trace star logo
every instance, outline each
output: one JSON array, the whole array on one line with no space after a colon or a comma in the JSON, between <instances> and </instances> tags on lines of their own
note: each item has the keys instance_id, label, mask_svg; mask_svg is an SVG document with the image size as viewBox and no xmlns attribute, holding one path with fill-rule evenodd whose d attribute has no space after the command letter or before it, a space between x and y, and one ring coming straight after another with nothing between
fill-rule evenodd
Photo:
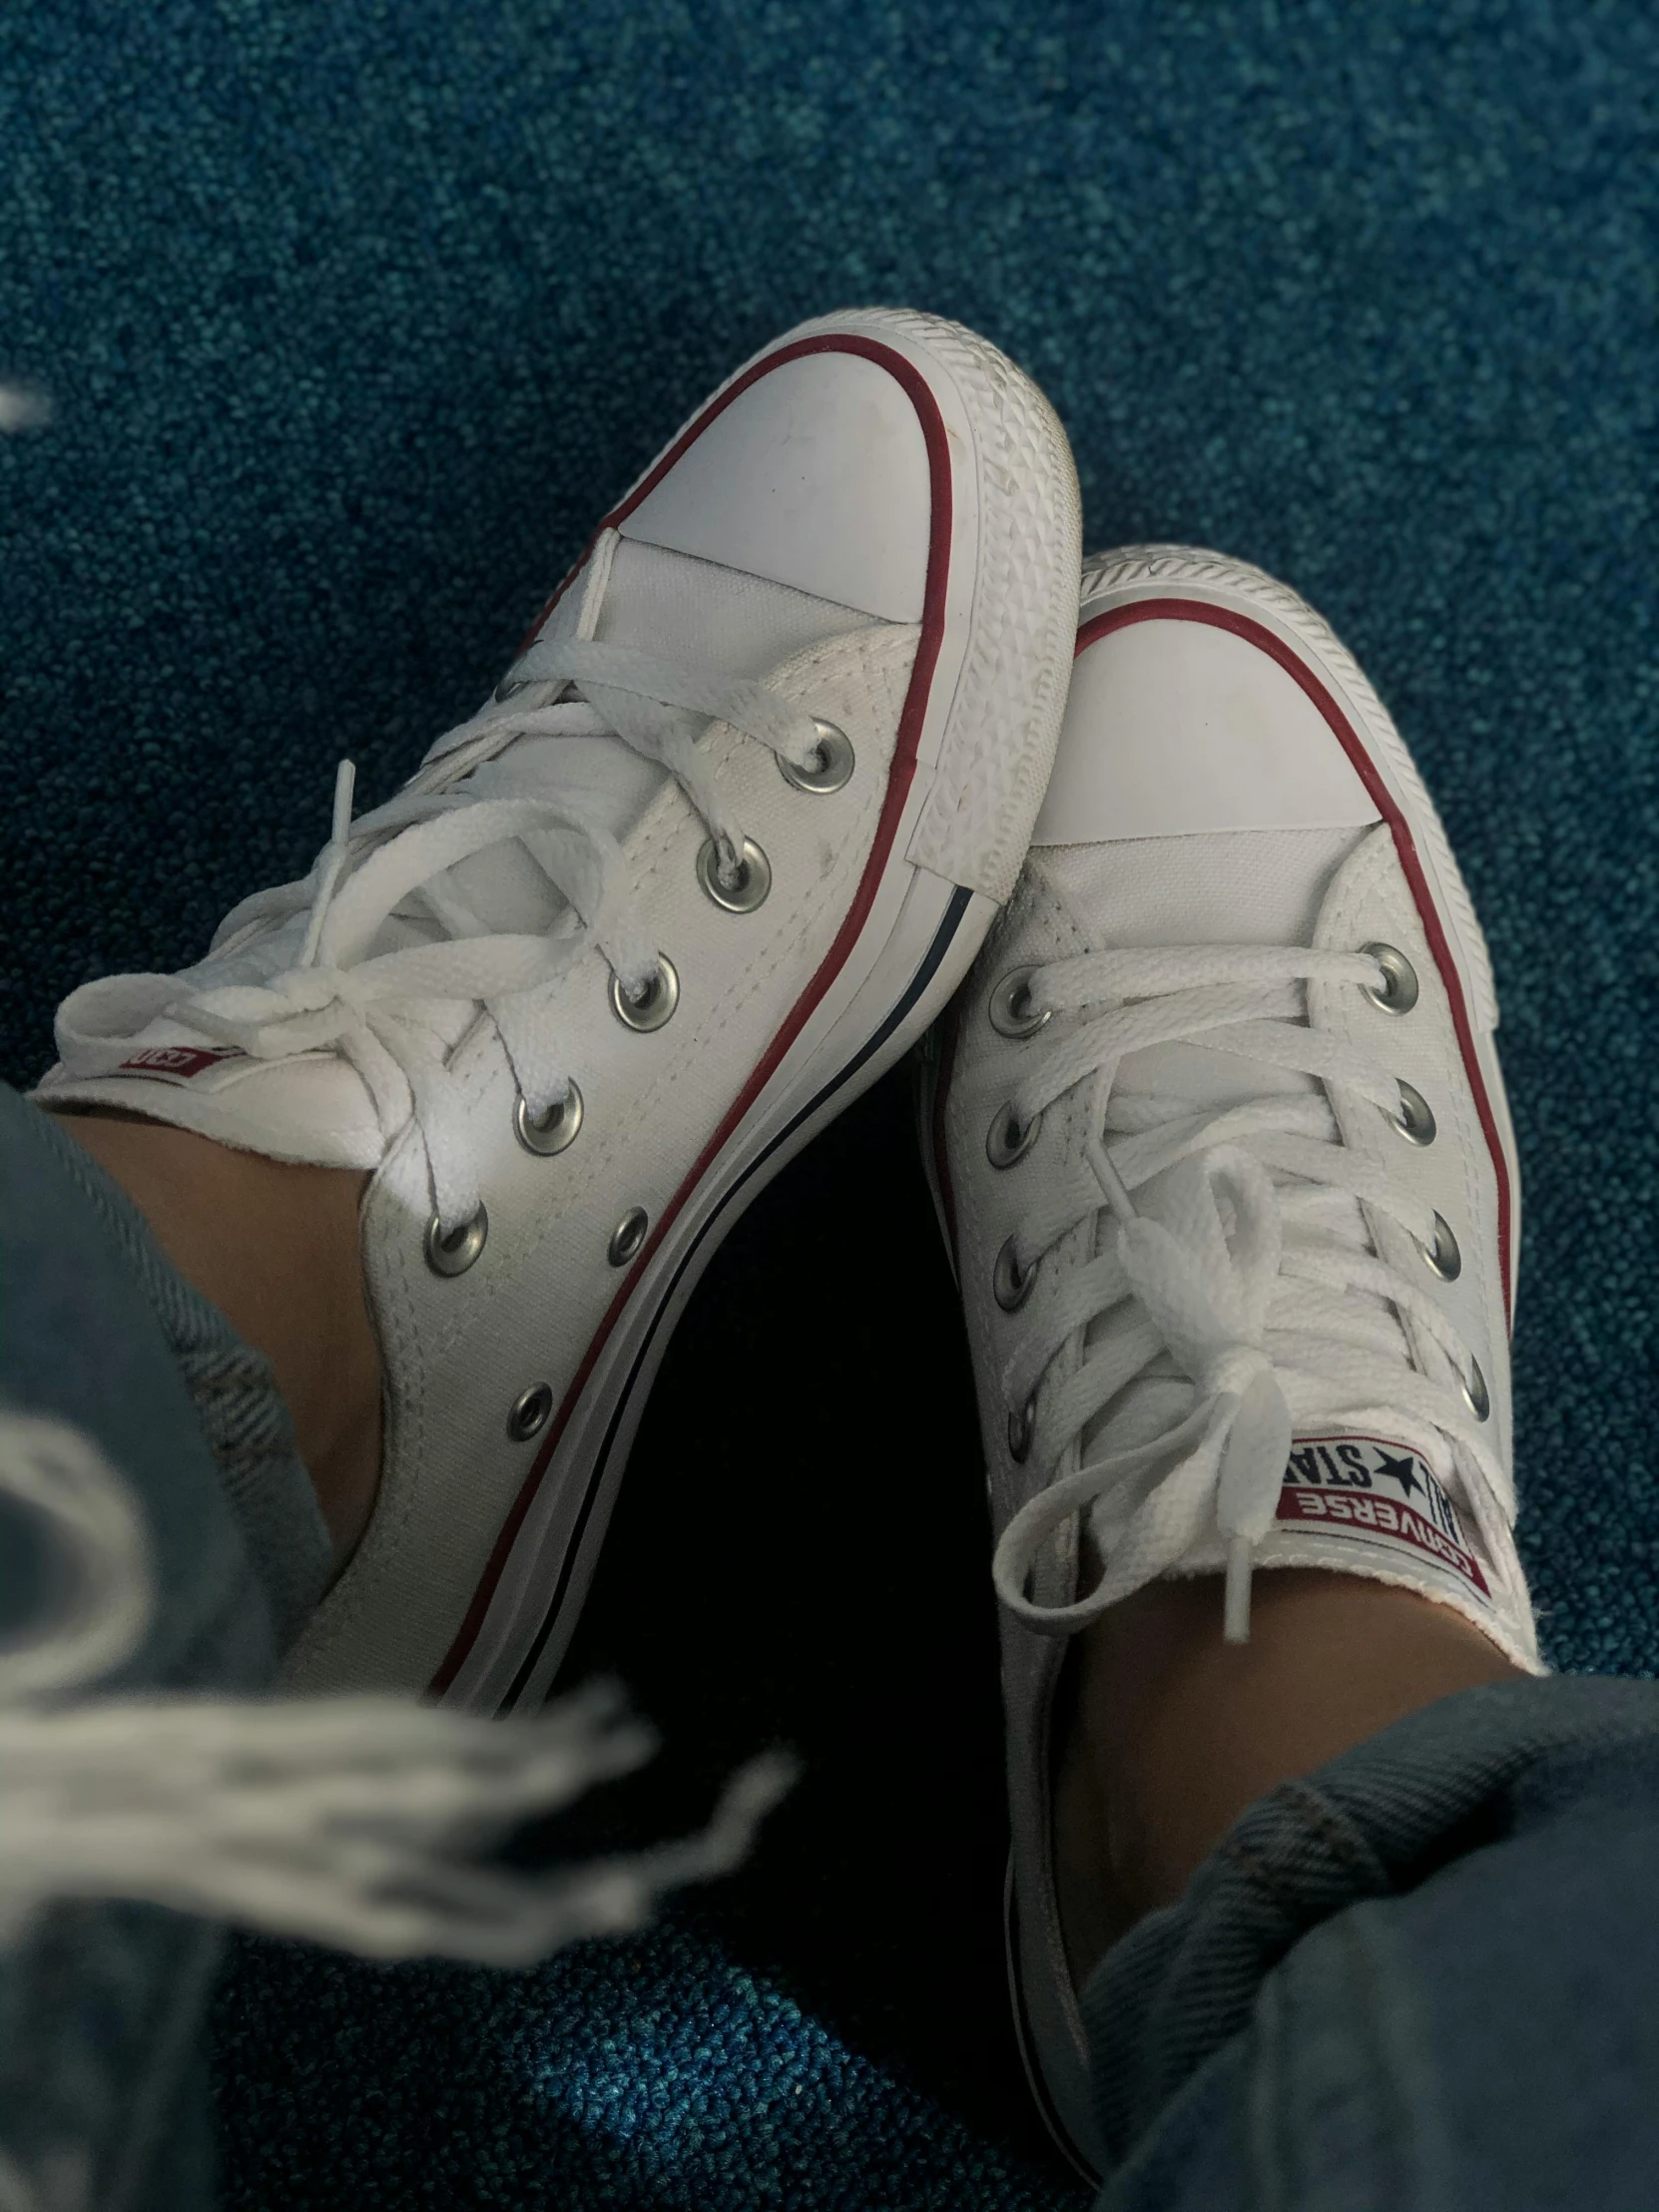
<instances>
[{"instance_id":1,"label":"star logo","mask_svg":"<svg viewBox=\"0 0 1659 2212\"><path fill-rule=\"evenodd\" d=\"M1392 1477L1408 1498L1422 1485L1416 1472L1414 1460L1408 1455L1391 1456L1386 1452L1380 1452L1380 1459L1375 1471L1379 1474Z\"/></svg>"}]
</instances>

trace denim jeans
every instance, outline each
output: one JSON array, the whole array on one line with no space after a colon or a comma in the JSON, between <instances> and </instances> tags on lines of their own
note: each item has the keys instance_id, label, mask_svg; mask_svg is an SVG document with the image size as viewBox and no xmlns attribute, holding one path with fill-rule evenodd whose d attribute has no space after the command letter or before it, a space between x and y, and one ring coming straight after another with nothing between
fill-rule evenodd
<instances>
[{"instance_id":1,"label":"denim jeans","mask_svg":"<svg viewBox=\"0 0 1659 2212\"><path fill-rule=\"evenodd\" d=\"M57 1122L0 1085L0 1408L61 1418L90 1436L126 1478L144 1509L159 1604L145 1641L102 1689L249 1692L264 1687L328 1573L328 1542L268 1367L171 1268L133 1206ZM72 1904L50 1908L18 1948L0 1952L0 2145L27 2177L45 2212L204 2212L213 2202L213 2154L199 2029L221 1952L220 1931L201 1921L140 1904ZM0 1507L0 1641L19 1632L40 1610L51 1559L18 1513Z\"/></svg>"},{"instance_id":2,"label":"denim jeans","mask_svg":"<svg viewBox=\"0 0 1659 2212\"><path fill-rule=\"evenodd\" d=\"M1470 1690L1414 1715L1246 1811L1174 1908L1148 1918L1101 1962L1085 1993L1102 2136L1114 2160L1100 2212L1653 2212L1659 2182L1659 1685L1555 1678ZM147 1514L162 1605L146 1643L105 1687L252 1691L264 1686L327 1574L327 1542L268 1367L171 1268L132 1206L60 1127L0 1086L0 1406L60 1416L87 1431L127 1477ZM116 2212L210 2212L215 2182L199 2028L219 1949L216 1930L157 1908L116 1904L54 1908L0 1963L0 2140L45 2202ZM38 1609L43 1562L23 1525L0 1518L0 1639Z\"/></svg>"},{"instance_id":3,"label":"denim jeans","mask_svg":"<svg viewBox=\"0 0 1659 2212\"><path fill-rule=\"evenodd\" d=\"M1199 1871L1180 1905L1144 1920L1102 1962L1084 1992L1100 2131L1115 2160L1099 2212L1648 2212L1659 2203L1659 1684L1555 1677L1472 1688L1417 1713L1250 1807Z\"/></svg>"}]
</instances>

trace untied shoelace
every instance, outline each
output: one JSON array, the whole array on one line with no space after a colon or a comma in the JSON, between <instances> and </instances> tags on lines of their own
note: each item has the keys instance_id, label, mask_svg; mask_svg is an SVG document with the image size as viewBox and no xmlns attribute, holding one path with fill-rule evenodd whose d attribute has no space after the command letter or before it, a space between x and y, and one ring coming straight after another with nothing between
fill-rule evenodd
<instances>
[{"instance_id":1,"label":"untied shoelace","mask_svg":"<svg viewBox=\"0 0 1659 2212\"><path fill-rule=\"evenodd\" d=\"M363 1080L388 1140L412 1114L425 1144L438 1229L448 1235L477 1215L480 1188L465 1107L429 1010L481 1004L496 1023L530 1117L540 1120L568 1096L570 1078L535 1000L593 945L601 951L630 998L649 990L659 959L637 916L620 843L578 794L528 793L499 797L464 781L519 738L613 736L673 775L717 841L720 868L730 876L745 841L722 785L696 742L709 721L724 721L801 770L818 760L824 726L768 686L597 641L563 638L532 644L484 710L433 745L420 772L388 803L352 822L354 767L339 765L330 837L304 879L256 893L228 913L214 937L212 955L234 954L303 912L308 917L294 961L265 981L200 987L186 975L126 975L87 984L64 1001L56 1024L59 1054L70 1075L105 1072L111 1040L128 1040L165 1015L262 1060L326 1048L344 1056ZM472 855L514 840L568 905L548 933L516 934L487 929L449 872ZM387 916L414 908L440 925L442 941L369 952Z\"/></svg>"},{"instance_id":2,"label":"untied shoelace","mask_svg":"<svg viewBox=\"0 0 1659 2212\"><path fill-rule=\"evenodd\" d=\"M1267 1095L1242 1105L1195 1111L1188 1101L1113 1091L1124 1058L1151 1045L1185 1041L1317 1077L1389 1113L1397 1108L1397 1084L1346 1041L1283 1017L1286 986L1377 986L1381 969L1371 953L1277 947L1203 946L1090 954L1046 964L1026 975L1024 1003L1033 1014L1069 1018L1043 1043L1007 1111L1021 1129L1079 1083L1090 1082L1087 1188L1067 1188L1025 1224L1015 1257L1022 1276L1068 1231L1108 1207L1116 1230L1032 1320L1002 1379L1024 1455L1056 1470L1093 1419L1110 1405L1118 1446L1050 1479L1010 1520L992 1568L1000 1599L1032 1628L1065 1635L1176 1565L1214 1527L1226 1549L1225 1635L1246 1640L1254 1556L1273 1525L1295 1430L1315 1420L1362 1429L1383 1421L1433 1463L1455 1453L1477 1527L1513 1516L1512 1488L1459 1382L1473 1363L1439 1306L1397 1270L1333 1233L1332 1202L1365 1201L1428 1245L1434 1212L1340 1142L1329 1102L1312 1092ZM1047 1606L1029 1596L1028 1582L1049 1537L1084 1512L1104 1567L1096 1586L1070 1605ZM1049 1379L1057 1356L1103 1317L1106 1324L1068 1377ZM1408 1321L1434 1375L1413 1367L1400 1323Z\"/></svg>"},{"instance_id":3,"label":"untied shoelace","mask_svg":"<svg viewBox=\"0 0 1659 2212\"><path fill-rule=\"evenodd\" d=\"M27 1941L41 1913L58 1900L131 1899L385 1960L436 1955L523 1967L576 1938L639 1929L671 1890L731 1873L747 1856L760 1821L793 1785L797 1763L784 1751L762 1752L731 1776L704 1831L594 1862L542 1867L504 1861L496 1848L527 1821L545 1819L596 1784L636 1770L654 1751L654 1737L628 1714L617 1686L594 1683L536 1713L494 1719L382 1694L289 1698L108 1690L104 1680L142 1648L161 1601L142 1502L91 1436L54 1417L0 1410L0 1501L34 1526L46 1564L43 1601L0 1651L0 1957ZM0 2212L40 2212L69 2203L48 2142L29 2163L0 2139ZM27 1956L5 1962L27 1987Z\"/></svg>"}]
</instances>

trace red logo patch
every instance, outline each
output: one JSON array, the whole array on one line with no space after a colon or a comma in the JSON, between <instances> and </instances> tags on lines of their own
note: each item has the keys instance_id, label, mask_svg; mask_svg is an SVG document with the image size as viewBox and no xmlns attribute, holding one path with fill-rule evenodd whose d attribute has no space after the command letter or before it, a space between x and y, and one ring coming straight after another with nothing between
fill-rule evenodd
<instances>
[{"instance_id":1,"label":"red logo patch","mask_svg":"<svg viewBox=\"0 0 1659 2212\"><path fill-rule=\"evenodd\" d=\"M1298 1438L1287 1467L1277 1511L1278 1521L1319 1527L1330 1533L1352 1533L1404 1545L1447 1566L1489 1600L1489 1586L1479 1561L1463 1540L1459 1517L1451 1500L1424 1461L1408 1447L1368 1437Z\"/></svg>"},{"instance_id":2,"label":"red logo patch","mask_svg":"<svg viewBox=\"0 0 1659 2212\"><path fill-rule=\"evenodd\" d=\"M227 1060L248 1057L242 1048L227 1045L215 1048L175 1045L144 1048L122 1064L115 1071L188 1080Z\"/></svg>"}]
</instances>

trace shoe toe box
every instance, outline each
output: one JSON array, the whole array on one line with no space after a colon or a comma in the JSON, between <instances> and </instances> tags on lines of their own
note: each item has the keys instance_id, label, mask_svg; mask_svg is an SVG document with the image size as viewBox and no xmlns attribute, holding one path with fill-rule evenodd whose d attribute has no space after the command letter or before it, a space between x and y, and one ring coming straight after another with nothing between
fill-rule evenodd
<instances>
[{"instance_id":1,"label":"shoe toe box","mask_svg":"<svg viewBox=\"0 0 1659 2212\"><path fill-rule=\"evenodd\" d=\"M1260 623L1210 600L1131 601L1084 623L1054 775L1033 837L1042 846L1229 830L1361 826L1380 818L1341 734L1344 716L1319 670Z\"/></svg>"},{"instance_id":2,"label":"shoe toe box","mask_svg":"<svg viewBox=\"0 0 1659 2212\"><path fill-rule=\"evenodd\" d=\"M704 415L619 523L623 536L759 576L888 621L910 623L922 619L930 543L931 487L926 436L913 397L891 369L830 333L821 334L764 359L735 390Z\"/></svg>"}]
</instances>

